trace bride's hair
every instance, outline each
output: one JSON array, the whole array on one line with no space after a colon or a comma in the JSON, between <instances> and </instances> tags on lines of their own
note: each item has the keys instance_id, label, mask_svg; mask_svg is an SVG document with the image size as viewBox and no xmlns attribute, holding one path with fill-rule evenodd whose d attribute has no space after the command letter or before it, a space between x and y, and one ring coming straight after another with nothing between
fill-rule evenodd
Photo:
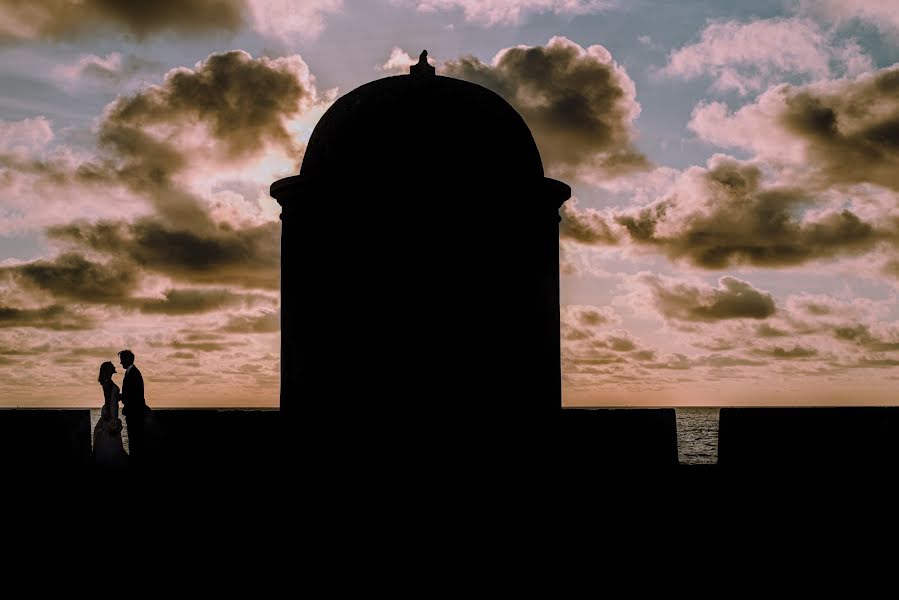
<instances>
[{"instance_id":1,"label":"bride's hair","mask_svg":"<svg viewBox=\"0 0 899 600\"><path fill-rule=\"evenodd\" d=\"M115 371L115 367L113 363L109 361L101 363L99 371L98 382L102 383L106 380L111 379L111 374Z\"/></svg>"}]
</instances>

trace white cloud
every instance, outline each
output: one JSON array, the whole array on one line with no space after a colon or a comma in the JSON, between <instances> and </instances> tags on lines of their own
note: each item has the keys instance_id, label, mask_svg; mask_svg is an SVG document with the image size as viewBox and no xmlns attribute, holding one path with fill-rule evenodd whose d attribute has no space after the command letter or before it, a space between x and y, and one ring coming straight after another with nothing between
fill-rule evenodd
<instances>
[{"instance_id":1,"label":"white cloud","mask_svg":"<svg viewBox=\"0 0 899 600\"><path fill-rule=\"evenodd\" d=\"M875 70L875 65L871 56L865 53L864 49L854 40L850 40L841 48L837 49L837 56L839 60L845 67L845 75L848 77L854 77L861 74Z\"/></svg>"},{"instance_id":2,"label":"white cloud","mask_svg":"<svg viewBox=\"0 0 899 600\"><path fill-rule=\"evenodd\" d=\"M411 66L418 63L418 57L414 58L402 49L398 47L393 47L387 61L381 65L376 66L376 70L383 71L393 75L408 74ZM432 66L436 66L436 62L433 58L429 56L428 61Z\"/></svg>"},{"instance_id":3,"label":"white cloud","mask_svg":"<svg viewBox=\"0 0 899 600\"><path fill-rule=\"evenodd\" d=\"M53 71L57 78L67 87L72 87L89 80L119 84L142 71L146 71L160 68L160 64L135 56L123 56L118 52L112 52L104 56L100 56L92 54L83 55L74 63L56 66Z\"/></svg>"},{"instance_id":4,"label":"white cloud","mask_svg":"<svg viewBox=\"0 0 899 600\"><path fill-rule=\"evenodd\" d=\"M234 33L248 26L263 35L278 38L288 43L298 38L308 40L316 38L324 29L326 15L341 11L345 0L170 0L152 3L152 11L146 2L135 1L85 0L0 0L0 38L27 39L66 39L95 35L98 29L112 26L141 38L168 31L189 35L220 32Z\"/></svg>"},{"instance_id":5,"label":"white cloud","mask_svg":"<svg viewBox=\"0 0 899 600\"><path fill-rule=\"evenodd\" d=\"M855 77L821 81L803 86L779 85L764 92L755 101L733 112L722 102L705 103L697 106L688 125L701 139L720 146L745 149L755 153L756 158L777 167L788 167L803 174L803 185L817 183L816 187L840 184L873 184L899 190L899 155L896 151L895 123L899 115L899 99L895 93L899 82L899 64Z\"/></svg>"},{"instance_id":6,"label":"white cloud","mask_svg":"<svg viewBox=\"0 0 899 600\"><path fill-rule=\"evenodd\" d=\"M528 13L553 13L563 15L580 15L598 12L616 5L612 0L392 0L397 4L413 4L422 12L462 10L465 20L487 26L519 24Z\"/></svg>"},{"instance_id":7,"label":"white cloud","mask_svg":"<svg viewBox=\"0 0 899 600\"><path fill-rule=\"evenodd\" d=\"M159 85L146 86L138 94L121 96L106 107L96 126L107 141L99 153L55 143L50 122L44 117L0 123L0 236L33 232L71 222L74 214L90 219L129 220L151 215L154 204L179 211L188 206L232 227L256 226L277 219L279 208L267 194L271 181L297 172L308 131L333 98L331 91L319 91L307 66L299 55L269 59L254 59L241 51L213 55L191 68L172 69ZM102 66L113 71L129 61L116 53L103 57L86 55L70 66L74 73L88 66ZM266 81L267 85L240 85L240 81ZM267 93L278 99L269 101Z\"/></svg>"},{"instance_id":8,"label":"white cloud","mask_svg":"<svg viewBox=\"0 0 899 600\"><path fill-rule=\"evenodd\" d=\"M489 65L472 56L463 56L458 59L444 62L440 70L441 74L476 83L494 91L508 101L521 115L532 131L548 173L557 177L590 180L609 179L629 173L647 171L651 166L649 160L633 145L636 134L634 123L641 110L633 80L605 47L596 44L585 48L564 37L555 36L544 46L520 45L499 50Z\"/></svg>"},{"instance_id":9,"label":"white cloud","mask_svg":"<svg viewBox=\"0 0 899 600\"><path fill-rule=\"evenodd\" d=\"M655 51L659 51L663 50L661 45L653 41L650 35L646 34L638 36L637 41L643 46L651 50Z\"/></svg>"},{"instance_id":10,"label":"white cloud","mask_svg":"<svg viewBox=\"0 0 899 600\"><path fill-rule=\"evenodd\" d=\"M343 7L343 0L303 0L299 2L292 0L248 0L248 9L253 27L260 34L278 38L285 42L289 42L296 38L307 40L316 38L325 29L325 14L339 12Z\"/></svg>"},{"instance_id":11,"label":"white cloud","mask_svg":"<svg viewBox=\"0 0 899 600\"><path fill-rule=\"evenodd\" d=\"M559 247L560 274L567 276L600 278L605 279L617 277L602 265L607 254L589 246L561 241Z\"/></svg>"},{"instance_id":12,"label":"white cloud","mask_svg":"<svg viewBox=\"0 0 899 600\"><path fill-rule=\"evenodd\" d=\"M118 78L122 70L122 55L117 52L112 52L104 57L91 54L81 56L78 61L73 64L60 66L56 71L66 79L71 80L77 80L86 74L93 76L99 76L114 79Z\"/></svg>"},{"instance_id":13,"label":"white cloud","mask_svg":"<svg viewBox=\"0 0 899 600\"><path fill-rule=\"evenodd\" d=\"M87 157L69 147L57 145L41 152L41 157L18 155L0 156L0 236L37 232L47 227L71 222L73 215L83 215L93 219L115 219L139 217L150 212L149 206L141 198L125 188L124 184L113 184L102 174L95 157ZM0 124L0 139L2 139L2 124Z\"/></svg>"},{"instance_id":14,"label":"white cloud","mask_svg":"<svg viewBox=\"0 0 899 600\"><path fill-rule=\"evenodd\" d=\"M601 172L593 172L585 168L578 173L581 180L618 197L625 197L629 204L644 205L649 203L669 190L681 173L676 169L664 166L660 166L648 171L623 174L615 178L603 177Z\"/></svg>"},{"instance_id":15,"label":"white cloud","mask_svg":"<svg viewBox=\"0 0 899 600\"><path fill-rule=\"evenodd\" d=\"M783 109L782 89L787 86L778 86L762 94L755 103L744 106L735 112L731 112L727 104L723 102L702 103L695 107L688 125L689 129L696 133L702 140L721 147L751 150L765 159L780 164L801 164L805 159L806 155L804 142L782 128L773 126Z\"/></svg>"},{"instance_id":16,"label":"white cloud","mask_svg":"<svg viewBox=\"0 0 899 600\"><path fill-rule=\"evenodd\" d=\"M0 154L13 154L23 156L30 156L45 148L53 139L54 135L50 122L43 116L25 119L21 121L0 121Z\"/></svg>"},{"instance_id":17,"label":"white cloud","mask_svg":"<svg viewBox=\"0 0 899 600\"><path fill-rule=\"evenodd\" d=\"M720 92L734 90L743 95L759 91L789 76L797 75L812 80L826 78L835 73L853 75L872 69L874 64L854 39L840 44L833 39L833 34L824 30L812 20L799 18L782 19L778 18L743 23L735 21L710 22L702 32L700 41L671 52L666 66L658 72L665 77L687 79L708 76L713 79L713 89Z\"/></svg>"},{"instance_id":18,"label":"white cloud","mask_svg":"<svg viewBox=\"0 0 899 600\"><path fill-rule=\"evenodd\" d=\"M882 32L899 38L899 2L895 0L801 0L800 12L813 16L822 17L841 25L854 19L858 19L875 27Z\"/></svg>"},{"instance_id":19,"label":"white cloud","mask_svg":"<svg viewBox=\"0 0 899 600\"><path fill-rule=\"evenodd\" d=\"M708 286L705 282L676 279L643 271L627 279L623 289L630 289L633 300L659 315L669 322L674 321L693 323L710 323L738 319L764 320L774 315L776 311L775 299L769 292L755 288L751 283L731 276L719 277L717 287Z\"/></svg>"}]
</instances>

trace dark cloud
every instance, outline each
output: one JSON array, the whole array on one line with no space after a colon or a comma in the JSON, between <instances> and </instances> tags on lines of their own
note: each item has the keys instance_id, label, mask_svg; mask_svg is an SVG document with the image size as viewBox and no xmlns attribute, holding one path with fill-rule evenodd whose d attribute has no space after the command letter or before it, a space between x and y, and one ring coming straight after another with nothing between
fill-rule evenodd
<instances>
[{"instance_id":1,"label":"dark cloud","mask_svg":"<svg viewBox=\"0 0 899 600\"><path fill-rule=\"evenodd\" d=\"M196 354L191 352L187 352L179 351L180 352L175 352L168 355L168 359L185 360L193 360L197 358Z\"/></svg>"},{"instance_id":2,"label":"dark cloud","mask_svg":"<svg viewBox=\"0 0 899 600\"><path fill-rule=\"evenodd\" d=\"M626 337L620 336L610 336L603 341L609 348L617 352L628 352L636 349L636 345L634 341Z\"/></svg>"},{"instance_id":3,"label":"dark cloud","mask_svg":"<svg viewBox=\"0 0 899 600\"><path fill-rule=\"evenodd\" d=\"M37 261L0 270L0 277L13 278L22 287L50 294L57 301L113 305L152 313L182 315L234 307L251 307L256 297L223 292L174 289L159 299L139 298L136 294L145 273L156 274L190 285L222 285L273 290L279 288L280 262L280 223L231 225L214 222L204 200L193 195L179 177L190 177L196 160L214 161L224 167L275 146L300 158L301 149L284 124L317 101L311 75L299 56L257 60L240 51L215 54L192 69L171 70L162 85L146 87L135 95L120 98L108 106L99 123L99 139L105 155L79 164L66 156L37 159L11 154L0 156L0 178L33 176L35 193L51 185L64 189L73 185L92 186L98 196L125 189L151 201L157 214L128 223L120 221L78 222L49 228L47 236L69 243L69 251L54 259ZM4 315L21 317L22 325L72 329L88 328L87 321L74 322L66 311L9 308ZM100 255L103 260L89 259L86 255Z\"/></svg>"},{"instance_id":4,"label":"dark cloud","mask_svg":"<svg viewBox=\"0 0 899 600\"><path fill-rule=\"evenodd\" d=\"M631 355L635 360L643 362L655 360L656 356L656 352L649 350L640 350L632 353Z\"/></svg>"},{"instance_id":5,"label":"dark cloud","mask_svg":"<svg viewBox=\"0 0 899 600\"><path fill-rule=\"evenodd\" d=\"M757 348L753 350L753 354L780 359L794 359L811 358L817 356L818 352L815 348L805 347L799 345L795 345L791 348L776 346L765 348Z\"/></svg>"},{"instance_id":6,"label":"dark cloud","mask_svg":"<svg viewBox=\"0 0 899 600\"><path fill-rule=\"evenodd\" d=\"M138 306L141 312L171 315L181 315L202 313L214 311L230 307L250 305L262 301L272 302L268 297L258 295L236 294L226 289L171 289L164 292L165 299L151 299L139 298L134 300L134 304Z\"/></svg>"},{"instance_id":7,"label":"dark cloud","mask_svg":"<svg viewBox=\"0 0 899 600\"><path fill-rule=\"evenodd\" d=\"M73 348L60 348L66 355L82 357L104 358L107 360L113 360L117 358L117 353L123 348L117 347L75 347Z\"/></svg>"},{"instance_id":8,"label":"dark cloud","mask_svg":"<svg viewBox=\"0 0 899 600\"><path fill-rule=\"evenodd\" d=\"M297 56L270 59L265 57L254 59L244 51L236 50L212 55L193 69L181 68L169 71L162 85L148 87L133 95L121 97L107 106L99 126L99 143L111 157L115 157L118 178L136 192L150 199L161 216L169 222L198 229L207 229L213 226L201 202L173 181L173 177L186 170L197 160L214 160L221 166L255 156L267 148L277 147L300 160L302 146L287 129L287 120L297 116L317 102L316 90L305 63ZM195 131L201 126L210 138L198 146L197 140L187 141L179 134L183 130Z\"/></svg>"},{"instance_id":9,"label":"dark cloud","mask_svg":"<svg viewBox=\"0 0 899 600\"><path fill-rule=\"evenodd\" d=\"M813 260L868 252L879 242L899 240L894 223L868 223L848 209L820 213L808 218L804 213L813 203L812 198L798 188L762 187L760 168L717 154L710 162L708 169L694 167L688 170L675 190L644 208L620 211L578 210L575 205L562 209L562 235L582 243L595 244L613 244L626 240L637 246L658 250L673 260L683 260L697 267L716 270L735 265L775 267L801 264Z\"/></svg>"},{"instance_id":10,"label":"dark cloud","mask_svg":"<svg viewBox=\"0 0 899 600\"><path fill-rule=\"evenodd\" d=\"M835 309L832 305L807 298L797 298L795 301L795 307L803 312L813 316L822 316L834 314Z\"/></svg>"},{"instance_id":11,"label":"dark cloud","mask_svg":"<svg viewBox=\"0 0 899 600\"><path fill-rule=\"evenodd\" d=\"M562 339L568 341L579 341L589 339L592 334L587 330L568 326L568 327L563 326L561 336Z\"/></svg>"},{"instance_id":12,"label":"dark cloud","mask_svg":"<svg viewBox=\"0 0 899 600\"><path fill-rule=\"evenodd\" d=\"M590 307L588 307L578 313L577 317L580 324L593 327L600 326L612 322L613 320L608 311L603 311Z\"/></svg>"},{"instance_id":13,"label":"dark cloud","mask_svg":"<svg viewBox=\"0 0 899 600\"><path fill-rule=\"evenodd\" d=\"M756 152L757 157L775 166L789 166L792 177L808 189L824 189L829 187L869 183L899 191L899 64L850 78L822 81L802 86L782 84L768 90L752 103L731 114L723 103L699 104L688 127L705 140L718 145L742 148Z\"/></svg>"},{"instance_id":14,"label":"dark cloud","mask_svg":"<svg viewBox=\"0 0 899 600\"><path fill-rule=\"evenodd\" d=\"M229 344L213 342L184 342L177 340L170 342L169 346L178 350L186 350L198 352L217 352L229 350L233 348L233 344Z\"/></svg>"},{"instance_id":15,"label":"dark cloud","mask_svg":"<svg viewBox=\"0 0 899 600\"><path fill-rule=\"evenodd\" d=\"M250 315L239 315L230 317L227 323L222 327L222 331L230 333L274 333L280 331L280 314L276 311L264 311L259 313Z\"/></svg>"},{"instance_id":16,"label":"dark cloud","mask_svg":"<svg viewBox=\"0 0 899 600\"><path fill-rule=\"evenodd\" d=\"M34 175L40 189L49 185L66 188L73 185L88 186L98 186L97 191L103 190L102 186L115 186L121 184L114 167L107 161L101 161L74 163L69 156L52 156L40 158L29 157L14 153L0 153L0 167L5 167L0 173L0 188L11 186L24 175Z\"/></svg>"},{"instance_id":17,"label":"dark cloud","mask_svg":"<svg viewBox=\"0 0 899 600\"><path fill-rule=\"evenodd\" d=\"M685 355L678 353L665 356L662 360L655 362L648 362L642 365L643 367L651 369L676 370L688 370L694 366L692 361Z\"/></svg>"},{"instance_id":18,"label":"dark cloud","mask_svg":"<svg viewBox=\"0 0 899 600\"><path fill-rule=\"evenodd\" d=\"M738 356L718 354L706 355L692 358L680 353L665 356L662 361L643 363L644 367L656 370L687 370L699 367L724 368L747 366L757 367L767 365L765 361L757 361Z\"/></svg>"},{"instance_id":19,"label":"dark cloud","mask_svg":"<svg viewBox=\"0 0 899 600\"><path fill-rule=\"evenodd\" d=\"M849 366L857 368L891 368L899 366L899 359L883 358L869 358L865 357L860 359L856 364Z\"/></svg>"},{"instance_id":20,"label":"dark cloud","mask_svg":"<svg viewBox=\"0 0 899 600\"><path fill-rule=\"evenodd\" d=\"M101 263L90 261L80 254L69 252L50 260L40 260L0 270L0 276L10 276L22 286L51 294L55 299L75 302L101 304L139 310L145 313L180 315L208 312L229 307L242 306L246 307L261 302L273 302L269 297L256 294L238 294L226 289L171 289L166 291L163 298L143 298L135 295L140 280L141 270L134 262L124 261Z\"/></svg>"},{"instance_id":21,"label":"dark cloud","mask_svg":"<svg viewBox=\"0 0 899 600\"><path fill-rule=\"evenodd\" d=\"M899 341L884 339L872 333L870 327L864 324L856 323L839 325L833 329L833 334L836 339L847 342L853 343L868 350L875 351L892 351L899 350Z\"/></svg>"},{"instance_id":22,"label":"dark cloud","mask_svg":"<svg viewBox=\"0 0 899 600\"><path fill-rule=\"evenodd\" d=\"M586 244L613 245L618 243L623 234L614 222L610 222L608 216L597 210L589 208L581 209L576 198L572 198L561 206L560 211L561 220L560 225L560 237L569 239Z\"/></svg>"},{"instance_id":23,"label":"dark cloud","mask_svg":"<svg viewBox=\"0 0 899 600\"><path fill-rule=\"evenodd\" d=\"M867 326L859 324L848 326L841 326L834 329L834 336L838 339L856 342L863 344L867 343L872 337Z\"/></svg>"},{"instance_id":24,"label":"dark cloud","mask_svg":"<svg viewBox=\"0 0 899 600\"><path fill-rule=\"evenodd\" d=\"M899 66L894 66L850 80L844 80L796 88L786 86L778 90L783 100L782 111L776 116L778 124L805 142L813 165L819 167L828 181L836 183L872 183L899 190Z\"/></svg>"},{"instance_id":25,"label":"dark cloud","mask_svg":"<svg viewBox=\"0 0 899 600\"><path fill-rule=\"evenodd\" d=\"M773 315L776 310L775 302L770 293L758 290L749 283L730 276L721 277L717 288L705 287L663 278L643 272L637 280L649 290L652 304L666 318L679 321L698 322L711 322L739 318L764 319Z\"/></svg>"},{"instance_id":26,"label":"dark cloud","mask_svg":"<svg viewBox=\"0 0 899 600\"><path fill-rule=\"evenodd\" d=\"M765 338L782 337L789 335L787 331L774 327L766 323L761 323L755 327L754 332L757 337Z\"/></svg>"},{"instance_id":27,"label":"dark cloud","mask_svg":"<svg viewBox=\"0 0 899 600\"><path fill-rule=\"evenodd\" d=\"M51 349L49 344L43 344L38 346L34 346L29 348L18 347L0 346L0 355L9 356L27 356L47 353Z\"/></svg>"},{"instance_id":28,"label":"dark cloud","mask_svg":"<svg viewBox=\"0 0 899 600\"><path fill-rule=\"evenodd\" d=\"M574 305L568 305L561 308L561 336L563 340L574 342L596 338L599 329L607 325L620 323L620 319L611 307L606 306Z\"/></svg>"},{"instance_id":29,"label":"dark cloud","mask_svg":"<svg viewBox=\"0 0 899 600\"><path fill-rule=\"evenodd\" d=\"M611 364L622 364L627 362L625 358L618 354L613 352L598 352L586 357L567 357L563 359L563 370L567 373L581 373L583 368L587 367Z\"/></svg>"},{"instance_id":30,"label":"dark cloud","mask_svg":"<svg viewBox=\"0 0 899 600\"><path fill-rule=\"evenodd\" d=\"M227 336L222 334L205 332L193 332L189 330L185 330L181 333L185 334L182 339L190 342L203 341L219 341L227 339Z\"/></svg>"},{"instance_id":31,"label":"dark cloud","mask_svg":"<svg viewBox=\"0 0 899 600\"><path fill-rule=\"evenodd\" d=\"M62 356L54 357L53 361L54 365L84 365L88 364L84 357Z\"/></svg>"},{"instance_id":32,"label":"dark cloud","mask_svg":"<svg viewBox=\"0 0 899 600\"><path fill-rule=\"evenodd\" d=\"M717 352L732 350L740 346L734 340L720 337L714 337L710 339L703 339L692 343L693 346L702 349Z\"/></svg>"},{"instance_id":33,"label":"dark cloud","mask_svg":"<svg viewBox=\"0 0 899 600\"><path fill-rule=\"evenodd\" d=\"M227 284L250 288L278 289L279 285L280 265L280 223L275 222L239 229L222 226L199 231L171 226L156 218L145 218L132 223L102 221L94 224L80 223L49 228L47 234L50 238L64 240L86 248L113 256L124 257L150 272L163 274L177 280L198 284Z\"/></svg>"},{"instance_id":34,"label":"dark cloud","mask_svg":"<svg viewBox=\"0 0 899 600\"><path fill-rule=\"evenodd\" d=\"M640 107L636 101L633 82L603 47L595 46L585 49L565 38L556 37L545 46L508 48L501 51L490 65L470 55L447 63L442 66L442 74L477 83L501 95L521 114L531 129L546 165L563 169L588 166L611 175L650 167L648 159L634 148L632 123L639 113Z\"/></svg>"},{"instance_id":35,"label":"dark cloud","mask_svg":"<svg viewBox=\"0 0 899 600\"><path fill-rule=\"evenodd\" d=\"M0 306L0 328L16 328L20 327L44 329L60 331L75 331L92 329L95 325L94 320L87 315L62 305L52 305L41 308L19 308L4 306Z\"/></svg>"},{"instance_id":36,"label":"dark cloud","mask_svg":"<svg viewBox=\"0 0 899 600\"><path fill-rule=\"evenodd\" d=\"M192 69L181 68L170 71L161 85L149 86L132 95L118 98L106 107L98 125L99 156L80 162L64 152L38 158L0 150L0 183L0 187L13 187L25 177L34 195L72 191L75 184L81 193L120 197L125 190L150 203L156 212L155 220L170 231L188 230L200 238L216 240L225 235L211 217L208 201L191 192L190 177L212 165L223 170L250 161L267 151L281 152L299 161L304 147L287 128L288 121L320 102L312 76L300 56L254 59L242 50L211 55Z\"/></svg>"},{"instance_id":37,"label":"dark cloud","mask_svg":"<svg viewBox=\"0 0 899 600\"><path fill-rule=\"evenodd\" d=\"M135 286L138 279L135 269L123 262L103 264L90 261L80 254L72 252L60 255L51 260L41 260L0 270L0 275L10 275L22 285L48 292L58 299L89 303L121 304Z\"/></svg>"},{"instance_id":38,"label":"dark cloud","mask_svg":"<svg viewBox=\"0 0 899 600\"><path fill-rule=\"evenodd\" d=\"M611 334L596 338L591 339L589 346L594 349L599 348L610 349L616 352L630 352L637 349L637 343L632 339L626 331L619 330Z\"/></svg>"},{"instance_id":39,"label":"dark cloud","mask_svg":"<svg viewBox=\"0 0 899 600\"><path fill-rule=\"evenodd\" d=\"M76 3L69 0L0 0L0 21L5 26L0 32L0 37L65 39L87 34L101 26L109 26L122 29L140 38L162 31L173 31L185 34L220 31L235 31L243 24L246 8L244 0L156 0L152 2L113 0L82 0Z\"/></svg>"},{"instance_id":40,"label":"dark cloud","mask_svg":"<svg viewBox=\"0 0 899 600\"><path fill-rule=\"evenodd\" d=\"M264 57L255 59L241 49L211 55L194 69L181 68L170 71L161 86L151 86L131 96L121 97L107 107L99 132L100 140L118 154L126 156L135 161L144 161L147 168L176 168L181 165L174 157L166 155L161 157L147 156L146 150L164 149L178 155L178 149L151 134L152 128L162 125L184 124L205 125L217 144L211 150L227 159L238 159L257 153L269 144L275 144L298 156L302 150L286 127L286 119L297 116L315 100L315 91L311 84L305 65L298 57L271 59Z\"/></svg>"},{"instance_id":41,"label":"dark cloud","mask_svg":"<svg viewBox=\"0 0 899 600\"><path fill-rule=\"evenodd\" d=\"M621 364L654 360L655 355L653 351L641 348L626 330L620 329L608 330L607 326L620 323L621 319L610 306L568 305L561 308L562 365L564 374L572 375L598 374L596 367L604 365Z\"/></svg>"},{"instance_id":42,"label":"dark cloud","mask_svg":"<svg viewBox=\"0 0 899 600\"><path fill-rule=\"evenodd\" d=\"M886 275L894 278L899 279L899 260L889 260L882 268L882 273Z\"/></svg>"},{"instance_id":43,"label":"dark cloud","mask_svg":"<svg viewBox=\"0 0 899 600\"><path fill-rule=\"evenodd\" d=\"M737 356L712 354L708 356L701 357L693 361L696 366L705 366L709 367L722 368L740 366L765 366L767 363L763 361L757 361Z\"/></svg>"}]
</instances>

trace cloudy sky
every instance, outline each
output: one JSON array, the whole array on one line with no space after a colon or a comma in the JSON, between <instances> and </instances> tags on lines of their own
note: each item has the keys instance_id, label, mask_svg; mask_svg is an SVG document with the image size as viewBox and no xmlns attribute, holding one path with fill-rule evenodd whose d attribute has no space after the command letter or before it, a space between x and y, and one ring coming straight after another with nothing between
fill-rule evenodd
<instances>
[{"instance_id":1,"label":"cloudy sky","mask_svg":"<svg viewBox=\"0 0 899 600\"><path fill-rule=\"evenodd\" d=\"M279 207L267 194L271 181L297 172L312 127L335 98L370 80L407 71L412 56L427 48L440 73L485 85L505 97L523 116L535 135L548 174L571 184L575 195L563 208L561 227L563 394L567 404L888 403L899 372L899 0L679 0L158 0L152 4L99 0L0 0L0 405L99 405L98 365L131 347L145 376L149 405L277 405L278 392Z\"/></svg>"}]
</instances>

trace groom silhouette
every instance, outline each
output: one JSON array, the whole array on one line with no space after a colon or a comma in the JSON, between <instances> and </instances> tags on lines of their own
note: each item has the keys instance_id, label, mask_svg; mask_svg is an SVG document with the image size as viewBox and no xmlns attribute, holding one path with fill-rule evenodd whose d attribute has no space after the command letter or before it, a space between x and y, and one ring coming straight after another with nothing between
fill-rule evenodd
<instances>
[{"instance_id":1,"label":"groom silhouette","mask_svg":"<svg viewBox=\"0 0 899 600\"><path fill-rule=\"evenodd\" d=\"M126 349L118 353L121 364L125 371L122 387L121 398L123 405L122 413L126 418L130 455L132 464L138 466L142 464L144 457L145 443L145 419L149 410L145 402L144 391L144 383L141 372L134 364L134 353Z\"/></svg>"}]
</instances>

